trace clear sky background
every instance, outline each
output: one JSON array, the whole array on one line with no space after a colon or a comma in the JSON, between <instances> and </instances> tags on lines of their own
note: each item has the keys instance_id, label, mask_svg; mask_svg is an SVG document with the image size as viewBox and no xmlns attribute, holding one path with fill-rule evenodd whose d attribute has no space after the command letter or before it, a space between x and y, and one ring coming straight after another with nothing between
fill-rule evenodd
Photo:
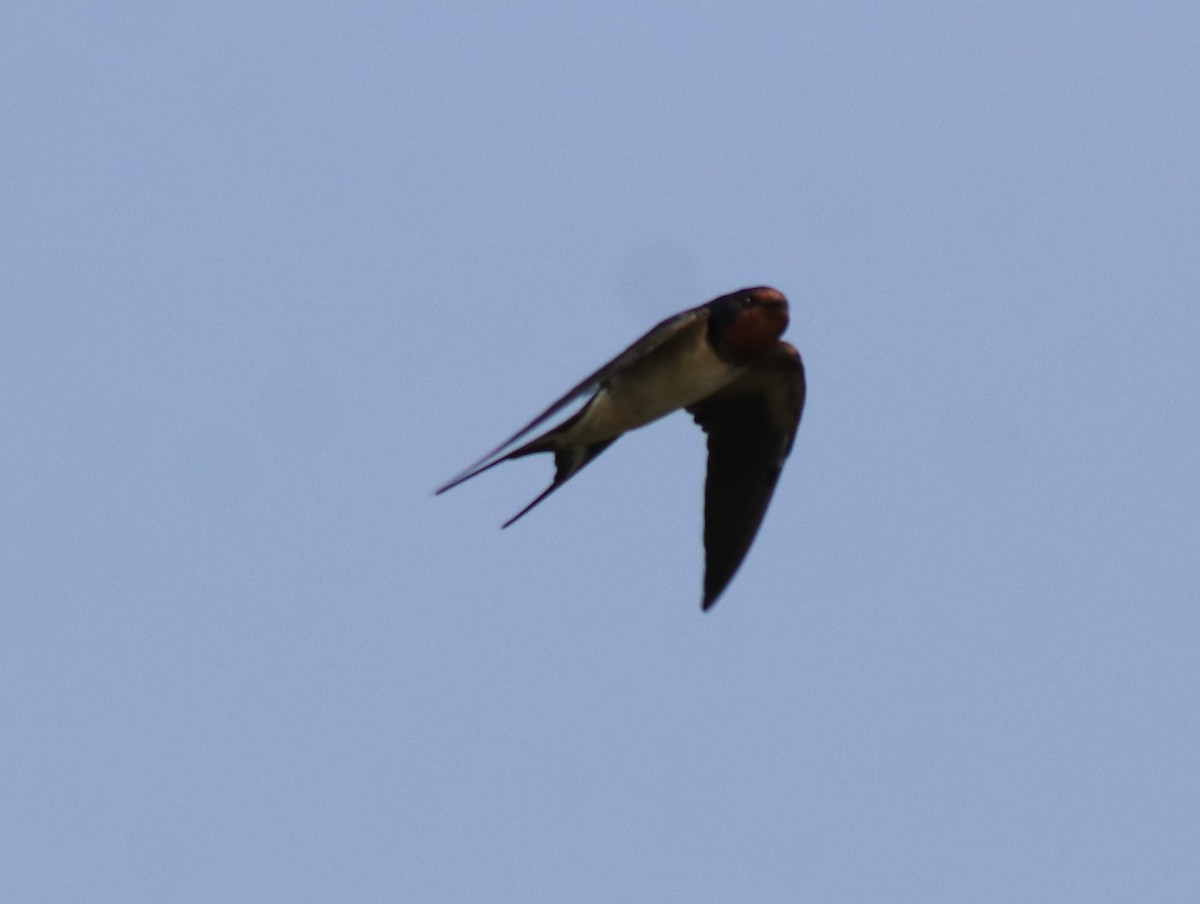
<instances>
[{"instance_id":1,"label":"clear sky background","mask_svg":"<svg viewBox=\"0 0 1200 904\"><path fill-rule=\"evenodd\" d=\"M1200 18L1195 2L774 2L556 3L8 3L0 17L0 594L0 899L13 902L412 901L1195 902L1200 882ZM756 546L715 610L701 614L703 435L681 414L629 436L512 530L497 528L550 480L544 456L508 464L438 499L431 491L660 319L730 290L764 282L786 291L811 390L797 443Z\"/></svg>"}]
</instances>

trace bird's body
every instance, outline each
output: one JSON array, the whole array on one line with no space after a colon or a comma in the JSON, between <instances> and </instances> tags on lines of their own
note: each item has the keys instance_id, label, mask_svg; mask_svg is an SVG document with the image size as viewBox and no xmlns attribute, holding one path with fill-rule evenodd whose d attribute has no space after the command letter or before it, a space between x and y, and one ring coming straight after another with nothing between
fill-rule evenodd
<instances>
[{"instance_id":1,"label":"bird's body","mask_svg":"<svg viewBox=\"0 0 1200 904\"><path fill-rule=\"evenodd\" d=\"M656 354L642 356L610 376L588 403L579 420L567 431L555 437L556 447L576 443L589 443L615 438L706 397L725 386L739 373L740 369L721 359L705 337L706 321L700 317L687 324Z\"/></svg>"},{"instance_id":2,"label":"bird's body","mask_svg":"<svg viewBox=\"0 0 1200 904\"><path fill-rule=\"evenodd\" d=\"M613 360L581 382L489 455L436 492L440 493L504 461L544 451L555 455L556 473L551 486L503 526L511 525L583 468L619 436L684 407L709 435L709 471L706 483L705 547L707 556L704 609L711 606L738 568L758 529L799 423L805 392L804 369L796 349L778 339L788 324L787 301L777 290L761 286L727 295L663 321ZM566 421L512 451L501 453L579 396L594 393L582 409Z\"/></svg>"}]
</instances>

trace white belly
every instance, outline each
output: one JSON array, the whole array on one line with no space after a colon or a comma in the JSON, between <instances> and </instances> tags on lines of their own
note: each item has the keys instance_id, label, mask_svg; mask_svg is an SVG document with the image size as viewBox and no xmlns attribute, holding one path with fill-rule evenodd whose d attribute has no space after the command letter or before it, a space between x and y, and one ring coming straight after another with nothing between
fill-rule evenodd
<instances>
[{"instance_id":1,"label":"white belly","mask_svg":"<svg viewBox=\"0 0 1200 904\"><path fill-rule=\"evenodd\" d=\"M590 443L613 438L629 430L645 425L678 409L695 403L719 390L740 374L742 369L733 367L718 358L706 341L701 340L673 349L673 354L649 356L612 379L608 387L601 389L590 403L585 414L563 439L571 443Z\"/></svg>"}]
</instances>

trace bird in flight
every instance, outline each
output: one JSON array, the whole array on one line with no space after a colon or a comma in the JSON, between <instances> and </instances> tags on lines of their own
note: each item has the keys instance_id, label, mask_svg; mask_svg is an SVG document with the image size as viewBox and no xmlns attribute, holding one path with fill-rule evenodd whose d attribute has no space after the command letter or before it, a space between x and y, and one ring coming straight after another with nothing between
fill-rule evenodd
<instances>
[{"instance_id":1,"label":"bird in flight","mask_svg":"<svg viewBox=\"0 0 1200 904\"><path fill-rule=\"evenodd\" d=\"M509 527L571 478L622 435L683 407L707 434L708 458L705 494L704 540L706 559L702 608L707 611L723 592L741 564L761 524L785 460L791 450L805 400L806 384L801 356L793 346L779 339L789 323L787 300L779 290L762 286L739 290L665 319L615 358L584 379L498 447L435 492L442 493L504 461L544 452L553 453L556 471L550 486L502 526ZM566 421L510 451L506 450L579 397L592 394L584 406Z\"/></svg>"}]
</instances>

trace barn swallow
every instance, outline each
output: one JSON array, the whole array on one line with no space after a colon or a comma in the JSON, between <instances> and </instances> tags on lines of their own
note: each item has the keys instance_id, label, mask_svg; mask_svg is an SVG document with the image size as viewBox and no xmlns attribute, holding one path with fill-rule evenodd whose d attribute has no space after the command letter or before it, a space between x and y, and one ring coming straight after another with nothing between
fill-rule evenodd
<instances>
[{"instance_id":1,"label":"barn swallow","mask_svg":"<svg viewBox=\"0 0 1200 904\"><path fill-rule=\"evenodd\" d=\"M761 524L785 460L791 450L805 400L806 386L803 365L797 349L779 339L789 323L786 296L771 287L754 287L737 291L663 320L615 358L584 379L498 447L435 492L440 494L505 461L543 452L553 453L556 471L550 486L502 526L507 528L554 492L622 435L683 407L708 436L704 539L706 560L702 609L709 610L738 570ZM593 393L581 409L564 422L509 452L504 451L578 398Z\"/></svg>"}]
</instances>

